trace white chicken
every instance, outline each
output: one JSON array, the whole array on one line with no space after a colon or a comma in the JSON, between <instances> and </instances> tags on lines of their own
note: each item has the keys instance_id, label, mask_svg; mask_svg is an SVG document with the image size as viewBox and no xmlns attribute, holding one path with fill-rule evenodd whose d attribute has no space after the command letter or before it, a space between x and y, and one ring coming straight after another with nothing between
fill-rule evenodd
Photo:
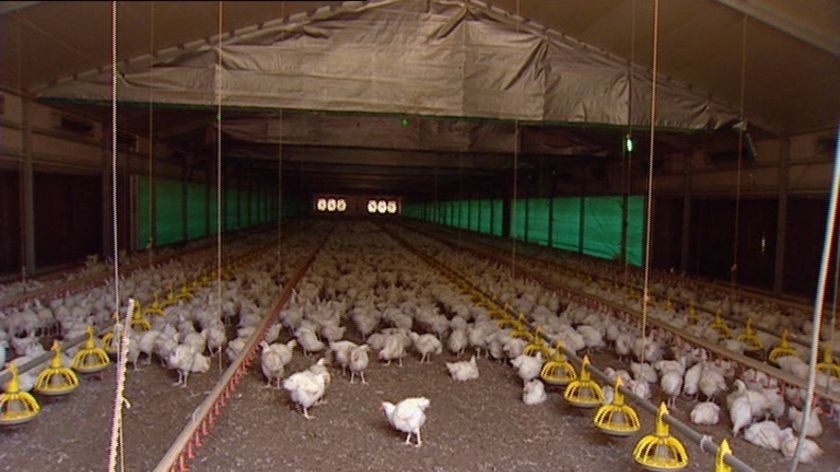
<instances>
[{"instance_id":1,"label":"white chicken","mask_svg":"<svg viewBox=\"0 0 840 472\"><path fill-rule=\"evenodd\" d=\"M382 402L382 408L390 424L396 429L407 434L405 444L411 444L410 439L412 434L416 435L417 441L416 447L422 446L422 441L420 431L426 420L425 410L430 406L430 401L424 397L406 398L395 405L389 402Z\"/></svg>"},{"instance_id":2,"label":"white chicken","mask_svg":"<svg viewBox=\"0 0 840 472\"><path fill-rule=\"evenodd\" d=\"M178 370L179 379L174 385L181 385L184 389L187 385L187 381L189 374L193 372L200 373L207 372L210 367L210 359L199 352L191 345L182 344L177 346L167 357L167 363L170 367Z\"/></svg>"},{"instance_id":3,"label":"white chicken","mask_svg":"<svg viewBox=\"0 0 840 472\"><path fill-rule=\"evenodd\" d=\"M430 358L432 354L439 355L442 353L442 345L439 339L435 335L427 334L420 335L411 331L410 336L415 349L421 356L420 362L422 363L427 361L431 362Z\"/></svg>"},{"instance_id":4,"label":"white chicken","mask_svg":"<svg viewBox=\"0 0 840 472\"><path fill-rule=\"evenodd\" d=\"M364 376L364 372L368 365L369 361L368 351L369 347L365 344L355 347L350 352L350 359L349 366L351 374L351 378L350 383L354 383L354 381L356 374L360 374L362 384L367 384Z\"/></svg>"},{"instance_id":5,"label":"white chicken","mask_svg":"<svg viewBox=\"0 0 840 472\"><path fill-rule=\"evenodd\" d=\"M799 461L807 464L815 462L821 456L823 452L817 443L809 439L805 438L800 452ZM798 439L790 428L786 428L782 430L781 439L781 450L785 458L789 460L793 458L798 443Z\"/></svg>"},{"instance_id":6,"label":"white chicken","mask_svg":"<svg viewBox=\"0 0 840 472\"><path fill-rule=\"evenodd\" d=\"M479 373L475 355L473 355L469 361L465 361L452 363L447 362L446 366L452 378L457 381L464 381L473 380L479 378Z\"/></svg>"},{"instance_id":7,"label":"white chicken","mask_svg":"<svg viewBox=\"0 0 840 472\"><path fill-rule=\"evenodd\" d=\"M534 379L524 384L522 397L523 403L530 406L543 403L547 398L544 385L539 379Z\"/></svg>"},{"instance_id":8,"label":"white chicken","mask_svg":"<svg viewBox=\"0 0 840 472\"><path fill-rule=\"evenodd\" d=\"M692 423L700 425L716 425L719 421L719 417L720 407L716 404L712 402L700 402L691 410L690 417Z\"/></svg>"},{"instance_id":9,"label":"white chicken","mask_svg":"<svg viewBox=\"0 0 840 472\"><path fill-rule=\"evenodd\" d=\"M287 378L283 383L283 387L289 392L291 400L302 407L305 419L312 419L313 417L308 414L308 409L321 399L325 395L326 386L329 381L329 373L324 371L317 372L313 372L312 366L308 369L294 374ZM323 363L324 359L320 359L316 365L323 367Z\"/></svg>"},{"instance_id":10,"label":"white chicken","mask_svg":"<svg viewBox=\"0 0 840 472\"><path fill-rule=\"evenodd\" d=\"M278 388L280 387L280 381L283 377L285 365L281 353L274 349L275 346L284 346L280 344L270 345L265 341L260 342L261 349L261 369L267 380L267 386Z\"/></svg>"},{"instance_id":11,"label":"white chicken","mask_svg":"<svg viewBox=\"0 0 840 472\"><path fill-rule=\"evenodd\" d=\"M527 382L538 377L542 369L543 363L542 356L538 352L537 356L531 356L523 354L513 359L511 362L512 366L517 369L517 373L524 382Z\"/></svg>"},{"instance_id":12,"label":"white chicken","mask_svg":"<svg viewBox=\"0 0 840 472\"><path fill-rule=\"evenodd\" d=\"M819 418L819 414L822 410L818 407L812 409L805 428L806 433L806 437L817 437L821 435L823 431L823 427ZM801 431L803 419L804 415L802 411L793 406L791 406L788 411L788 417L791 421L793 430L798 433Z\"/></svg>"},{"instance_id":13,"label":"white chicken","mask_svg":"<svg viewBox=\"0 0 840 472\"><path fill-rule=\"evenodd\" d=\"M733 425L733 437L737 437L739 431L751 423L752 419L752 416L750 404L748 396L743 395L735 398L730 404L729 409L730 418Z\"/></svg>"},{"instance_id":14,"label":"white chicken","mask_svg":"<svg viewBox=\"0 0 840 472\"><path fill-rule=\"evenodd\" d=\"M454 329L450 334L447 343L447 347L451 353L460 356L468 345L468 338L466 329Z\"/></svg>"},{"instance_id":15,"label":"white chicken","mask_svg":"<svg viewBox=\"0 0 840 472\"><path fill-rule=\"evenodd\" d=\"M682 391L683 376L682 372L678 370L673 369L671 370L666 370L661 374L660 381L660 386L663 393L668 396L667 405L672 408L677 397Z\"/></svg>"},{"instance_id":16,"label":"white chicken","mask_svg":"<svg viewBox=\"0 0 840 472\"><path fill-rule=\"evenodd\" d=\"M392 360L398 360L399 366L402 366L402 358L406 356L405 343L403 335L389 335L385 340L385 344L378 354L379 361L385 361L389 366Z\"/></svg>"},{"instance_id":17,"label":"white chicken","mask_svg":"<svg viewBox=\"0 0 840 472\"><path fill-rule=\"evenodd\" d=\"M752 424L744 432L744 439L749 442L755 445L766 449L778 451L781 446L781 430L777 424L773 421L768 420Z\"/></svg>"},{"instance_id":18,"label":"white chicken","mask_svg":"<svg viewBox=\"0 0 840 472\"><path fill-rule=\"evenodd\" d=\"M346 373L346 371L350 361L350 353L353 348L358 347L355 343L347 340L342 340L338 341L333 341L329 343L329 348L335 357L336 362L342 367L342 373Z\"/></svg>"}]
</instances>

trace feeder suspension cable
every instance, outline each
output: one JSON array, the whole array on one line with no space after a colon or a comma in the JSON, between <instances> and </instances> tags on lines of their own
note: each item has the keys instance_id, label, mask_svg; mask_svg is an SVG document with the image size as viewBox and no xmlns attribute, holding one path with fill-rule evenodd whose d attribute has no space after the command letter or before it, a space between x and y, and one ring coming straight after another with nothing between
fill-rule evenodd
<instances>
[{"instance_id":1,"label":"feeder suspension cable","mask_svg":"<svg viewBox=\"0 0 840 472\"><path fill-rule=\"evenodd\" d=\"M112 202L112 232L114 287L114 312L119 313L120 302L119 285L119 272L118 229L117 222L118 218L117 197L117 112L117 1L111 1L111 85L111 149L112 159L111 164ZM116 471L117 465L117 453L120 452L121 466L124 471L124 456L122 452L121 409L121 399L117 396L115 403L113 422L111 432L111 442L109 452L109 471ZM117 381L118 391L121 381L118 376ZM119 321L115 329L115 335L118 327Z\"/></svg>"},{"instance_id":2,"label":"feeder suspension cable","mask_svg":"<svg viewBox=\"0 0 840 472\"><path fill-rule=\"evenodd\" d=\"M733 235L733 260L730 269L730 299L729 303L731 312L734 305L735 287L737 282L738 262L738 249L739 229L740 211L741 179L743 154L744 134L746 130L746 124L744 115L746 48L746 35L747 15L744 13L742 22L741 49L739 112L738 141L737 164L736 164L735 207Z\"/></svg>"},{"instance_id":3,"label":"feeder suspension cable","mask_svg":"<svg viewBox=\"0 0 840 472\"><path fill-rule=\"evenodd\" d=\"M155 216L154 203L154 126L154 105L153 88L149 86L148 93L148 98L149 102L148 107L149 112L148 123L149 134L148 147L148 224L149 232L147 244L147 263L150 268L154 261L153 250L154 246L156 226L154 220ZM149 69L151 70L154 64L154 30L155 26L154 17L154 0L150 4L150 42Z\"/></svg>"},{"instance_id":4,"label":"feeder suspension cable","mask_svg":"<svg viewBox=\"0 0 840 472\"><path fill-rule=\"evenodd\" d=\"M658 61L658 36L659 14L659 0L655 0L654 6L652 60L651 98L650 105L650 126L647 194L644 263L644 277L642 301L641 340L641 362L645 363L646 333L649 291L651 235L653 199L653 179L656 109L656 100Z\"/></svg>"},{"instance_id":5,"label":"feeder suspension cable","mask_svg":"<svg viewBox=\"0 0 840 472\"><path fill-rule=\"evenodd\" d=\"M217 231L216 240L217 238L216 271L218 313L221 320L223 316L222 303L222 190L222 84L222 38L223 16L223 2L219 0L218 7L218 60L216 72L216 119L217 123L216 130L216 158L217 184L216 189Z\"/></svg>"}]
</instances>

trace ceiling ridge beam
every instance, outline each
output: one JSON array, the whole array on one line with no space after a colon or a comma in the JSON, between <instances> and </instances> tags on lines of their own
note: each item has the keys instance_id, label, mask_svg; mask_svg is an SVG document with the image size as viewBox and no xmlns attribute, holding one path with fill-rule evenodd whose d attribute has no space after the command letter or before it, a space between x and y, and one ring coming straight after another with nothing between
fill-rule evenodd
<instances>
[{"instance_id":1,"label":"ceiling ridge beam","mask_svg":"<svg viewBox=\"0 0 840 472\"><path fill-rule=\"evenodd\" d=\"M720 3L747 16L766 24L782 32L824 51L828 52L835 56L840 55L840 37L834 36L826 32L809 28L796 22L772 6L760 4L752 0L716 0Z\"/></svg>"}]
</instances>

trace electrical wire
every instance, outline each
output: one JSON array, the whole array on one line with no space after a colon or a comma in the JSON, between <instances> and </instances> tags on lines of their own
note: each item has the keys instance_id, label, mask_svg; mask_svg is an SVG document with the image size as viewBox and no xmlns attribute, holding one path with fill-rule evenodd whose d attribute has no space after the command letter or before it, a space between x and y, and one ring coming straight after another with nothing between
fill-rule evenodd
<instances>
[{"instance_id":1,"label":"electrical wire","mask_svg":"<svg viewBox=\"0 0 840 472\"><path fill-rule=\"evenodd\" d=\"M217 232L216 236L217 242L216 266L217 284L217 292L218 314L221 320L223 315L222 302L222 38L223 16L223 1L218 1L218 60L216 72L216 119L217 123L216 130L216 160L217 182L216 194L217 212Z\"/></svg>"},{"instance_id":2,"label":"electrical wire","mask_svg":"<svg viewBox=\"0 0 840 472\"><path fill-rule=\"evenodd\" d=\"M147 245L147 263L150 268L154 262L154 238L156 230L154 204L154 128L153 124L154 120L154 106L153 87L148 87L149 115L148 122L149 136L148 141L149 145L148 150L148 156L149 160L148 165L148 221L149 235ZM149 48L150 48L149 66L150 72L154 64L154 33L155 29L154 22L154 0L150 4L150 39Z\"/></svg>"},{"instance_id":3,"label":"electrical wire","mask_svg":"<svg viewBox=\"0 0 840 472\"><path fill-rule=\"evenodd\" d=\"M656 98L658 62L658 40L659 12L659 0L654 0L653 38L652 51L652 65L651 86L649 146L646 219L645 244L644 279L642 300L641 349L640 355L641 363L645 362L647 316L649 301L650 255L653 200L653 180L656 110Z\"/></svg>"},{"instance_id":4,"label":"electrical wire","mask_svg":"<svg viewBox=\"0 0 840 472\"><path fill-rule=\"evenodd\" d=\"M738 262L738 250L741 190L741 182L744 136L746 125L744 114L745 88L746 56L746 34L747 16L745 13L742 18L741 45L741 56L740 79L738 145L736 171L736 180L735 209L733 235L733 260L730 269L730 295L729 299L730 313L734 315L733 308L735 301L735 287L737 282Z\"/></svg>"}]
</instances>

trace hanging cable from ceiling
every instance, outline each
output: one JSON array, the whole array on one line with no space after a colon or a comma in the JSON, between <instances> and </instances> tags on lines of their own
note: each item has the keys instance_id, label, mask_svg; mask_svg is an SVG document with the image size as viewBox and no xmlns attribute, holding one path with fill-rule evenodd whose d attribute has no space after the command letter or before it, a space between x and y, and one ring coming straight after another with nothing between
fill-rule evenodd
<instances>
[{"instance_id":1,"label":"hanging cable from ceiling","mask_svg":"<svg viewBox=\"0 0 840 472\"><path fill-rule=\"evenodd\" d=\"M732 263L730 267L730 283L729 306L730 314L734 316L734 308L738 269L738 258L739 228L741 196L741 180L744 138L747 125L744 113L745 91L746 59L746 36L747 16L745 13L742 17L740 60L739 108L738 138L737 159L736 169L735 202L733 232L733 254Z\"/></svg>"},{"instance_id":2,"label":"hanging cable from ceiling","mask_svg":"<svg viewBox=\"0 0 840 472\"><path fill-rule=\"evenodd\" d=\"M154 172L154 105L153 88L148 86L148 131L149 133L148 142L148 221L149 235L147 243L147 262L149 268L154 264L154 250L156 226L155 223ZM154 7L155 2L153 0L150 4L150 15L149 70L151 70L154 64L154 36L155 26Z\"/></svg>"},{"instance_id":3,"label":"hanging cable from ceiling","mask_svg":"<svg viewBox=\"0 0 840 472\"><path fill-rule=\"evenodd\" d=\"M114 307L116 322L113 329L116 346L122 346L123 331L119 318L120 309L118 217L117 194L117 61L117 2L112 0L111 5L111 127L111 144L112 224ZM124 364L122 355L123 349L117 349L117 365L124 368L117 368L116 390L114 404L109 453L109 471L116 471L118 454L120 458L121 470L125 470L123 440L122 407L126 401L123 397L125 378Z\"/></svg>"},{"instance_id":4,"label":"hanging cable from ceiling","mask_svg":"<svg viewBox=\"0 0 840 472\"><path fill-rule=\"evenodd\" d=\"M652 41L651 95L650 106L649 150L648 165L646 218L644 264L644 276L642 300L641 339L640 362L645 362L647 316L648 312L649 296L650 258L653 199L653 177L655 141L656 107L657 74L658 70L658 50L659 0L654 0L653 36Z\"/></svg>"},{"instance_id":5,"label":"hanging cable from ceiling","mask_svg":"<svg viewBox=\"0 0 840 472\"><path fill-rule=\"evenodd\" d=\"M217 175L216 190L216 205L217 217L216 221L217 229L216 240L217 245L216 264L217 306L219 318L222 319L223 315L222 304L222 188L222 73L222 54L223 10L223 1L218 1L218 61L216 69L215 91L216 107L216 171Z\"/></svg>"},{"instance_id":6,"label":"hanging cable from ceiling","mask_svg":"<svg viewBox=\"0 0 840 472\"><path fill-rule=\"evenodd\" d=\"M632 129L633 77L633 66L635 62L636 10L636 1L631 0L631 25L630 58L628 65L628 94L627 117L627 130L622 143L622 154L625 158L624 165L625 172L624 179L623 216L622 226L623 242L622 240L623 261L624 265L623 276L623 282L624 286L628 285L629 258L627 252L627 234L628 222L627 220L629 212L628 205L629 196L632 191L632 163L633 141Z\"/></svg>"},{"instance_id":7,"label":"hanging cable from ceiling","mask_svg":"<svg viewBox=\"0 0 840 472\"><path fill-rule=\"evenodd\" d=\"M509 229L511 240L511 278L515 278L516 274L516 262L517 236L516 223L518 180L519 140L519 121L516 117L514 120L514 136L513 169L513 176L512 195L510 209L510 220ZM516 32L518 37L520 30L520 23L521 19L520 12L520 0L516 0Z\"/></svg>"}]
</instances>

